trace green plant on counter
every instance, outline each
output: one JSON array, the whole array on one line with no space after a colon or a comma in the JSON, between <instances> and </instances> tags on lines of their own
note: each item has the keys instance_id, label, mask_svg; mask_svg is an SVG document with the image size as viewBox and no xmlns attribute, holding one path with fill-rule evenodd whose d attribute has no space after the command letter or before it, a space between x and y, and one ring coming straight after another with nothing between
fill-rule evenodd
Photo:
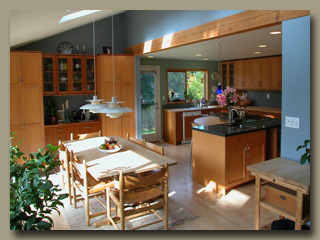
<instances>
[{"instance_id":1,"label":"green plant on counter","mask_svg":"<svg viewBox=\"0 0 320 240\"><path fill-rule=\"evenodd\" d=\"M308 144L310 143L310 140L305 140L304 143L304 145L302 145L298 146L296 150L298 151L299 149L304 148L305 148L305 153L301 156L300 161L301 165L305 164L306 162L309 163L310 163L310 148L308 148Z\"/></svg>"},{"instance_id":2,"label":"green plant on counter","mask_svg":"<svg viewBox=\"0 0 320 240\"><path fill-rule=\"evenodd\" d=\"M50 98L49 98L46 102L44 106L45 111L48 116L58 116L58 106L55 100L56 99Z\"/></svg>"},{"instance_id":3,"label":"green plant on counter","mask_svg":"<svg viewBox=\"0 0 320 240\"><path fill-rule=\"evenodd\" d=\"M60 165L60 161L55 159L59 146L55 147L49 144L44 148L40 149L38 153L32 153L28 159L19 149L20 142L15 146L10 145L10 230L47 230L51 229L53 225L53 221L50 216L50 215L54 209L60 214L58 207L59 205L63 207L62 200L68 197L68 194L56 194L61 190L49 180L49 176L53 169ZM16 163L16 160L21 158L24 162L24 163L20 165ZM10 133L10 140L12 141L15 133ZM46 148L50 150L45 151Z\"/></svg>"}]
</instances>

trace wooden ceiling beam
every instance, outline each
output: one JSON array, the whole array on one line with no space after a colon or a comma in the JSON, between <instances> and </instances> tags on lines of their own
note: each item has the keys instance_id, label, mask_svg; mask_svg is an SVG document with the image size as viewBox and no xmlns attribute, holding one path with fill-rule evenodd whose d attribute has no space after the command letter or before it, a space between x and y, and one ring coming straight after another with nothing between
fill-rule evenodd
<instances>
[{"instance_id":1,"label":"wooden ceiling beam","mask_svg":"<svg viewBox=\"0 0 320 240\"><path fill-rule=\"evenodd\" d=\"M125 49L125 54L141 55L191 44L199 42L227 36L240 33L258 29L283 23L282 21L310 15L310 10L250 10L243 12L207 23L185 30L173 33L170 46L162 49L162 44L165 36L152 40L151 48L149 52L144 52L144 48L145 42Z\"/></svg>"}]
</instances>

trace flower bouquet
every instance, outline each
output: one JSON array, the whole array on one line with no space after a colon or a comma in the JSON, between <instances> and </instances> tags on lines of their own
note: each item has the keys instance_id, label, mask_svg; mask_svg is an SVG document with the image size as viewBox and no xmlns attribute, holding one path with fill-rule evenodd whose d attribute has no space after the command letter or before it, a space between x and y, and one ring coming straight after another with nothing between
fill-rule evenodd
<instances>
[{"instance_id":1,"label":"flower bouquet","mask_svg":"<svg viewBox=\"0 0 320 240\"><path fill-rule=\"evenodd\" d=\"M239 101L242 100L246 100L246 94L244 93L240 94L242 95L237 94L236 89L235 89L232 87L226 87L226 88L222 93L217 95L216 99L220 107L221 106L230 108L233 106Z\"/></svg>"}]
</instances>

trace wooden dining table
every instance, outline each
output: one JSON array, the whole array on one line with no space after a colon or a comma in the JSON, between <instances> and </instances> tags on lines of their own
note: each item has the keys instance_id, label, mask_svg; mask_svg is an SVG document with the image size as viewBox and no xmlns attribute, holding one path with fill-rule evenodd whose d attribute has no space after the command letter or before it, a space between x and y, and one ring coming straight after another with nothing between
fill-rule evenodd
<instances>
[{"instance_id":1,"label":"wooden dining table","mask_svg":"<svg viewBox=\"0 0 320 240\"><path fill-rule=\"evenodd\" d=\"M140 145L118 136L110 136L108 137L98 137L87 139L71 141L63 141L62 143L69 151L73 151L75 158L80 162L84 160L86 161L88 168L88 172L98 181L113 179L118 176L121 169L124 174L135 174L156 169L163 167L166 163L170 166L178 164L177 162L167 157L146 148ZM122 147L120 151L113 153L109 153L99 150L99 146L105 142L105 139L115 138Z\"/></svg>"}]
</instances>

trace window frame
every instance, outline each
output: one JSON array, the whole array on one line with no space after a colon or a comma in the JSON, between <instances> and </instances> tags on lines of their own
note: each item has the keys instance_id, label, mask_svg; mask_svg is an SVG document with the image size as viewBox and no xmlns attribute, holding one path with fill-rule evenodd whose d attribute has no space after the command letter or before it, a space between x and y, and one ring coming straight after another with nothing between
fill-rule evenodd
<instances>
[{"instance_id":1,"label":"window frame","mask_svg":"<svg viewBox=\"0 0 320 240\"><path fill-rule=\"evenodd\" d=\"M191 102L184 100L185 101L175 102L171 102L169 101L168 78L168 73L171 72L184 72L185 74L185 88L187 91L187 72L190 71L203 71L204 73L204 95L205 101L209 101L209 69L167 69L166 74L166 94L167 104L172 104L191 103L195 103L200 101L192 100Z\"/></svg>"}]
</instances>

